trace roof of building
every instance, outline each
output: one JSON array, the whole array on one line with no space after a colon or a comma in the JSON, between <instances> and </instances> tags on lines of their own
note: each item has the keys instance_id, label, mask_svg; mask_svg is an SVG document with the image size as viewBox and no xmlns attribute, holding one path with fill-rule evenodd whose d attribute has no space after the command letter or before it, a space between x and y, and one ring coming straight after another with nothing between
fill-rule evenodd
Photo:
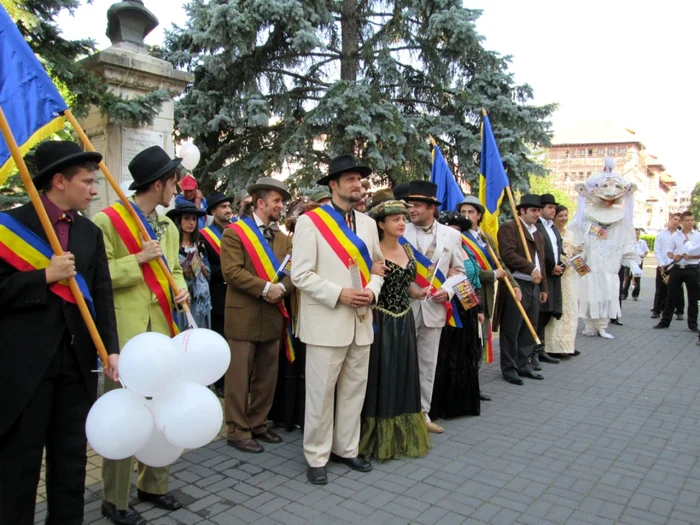
<instances>
[{"instance_id":1,"label":"roof of building","mask_svg":"<svg viewBox=\"0 0 700 525\"><path fill-rule=\"evenodd\" d=\"M556 146L567 145L598 144L637 143L642 145L640 140L635 131L629 128L622 126L611 121L582 121L556 132L552 140L552 144Z\"/></svg>"},{"instance_id":2,"label":"roof of building","mask_svg":"<svg viewBox=\"0 0 700 525\"><path fill-rule=\"evenodd\" d=\"M652 167L652 166L657 168L661 171L665 171L665 167L659 159L659 158L654 155L647 153L646 156L646 163L648 167Z\"/></svg>"},{"instance_id":3,"label":"roof of building","mask_svg":"<svg viewBox=\"0 0 700 525\"><path fill-rule=\"evenodd\" d=\"M674 186L678 184L676 182L671 175L666 173L662 173L660 176L660 182L666 185L667 186Z\"/></svg>"}]
</instances>

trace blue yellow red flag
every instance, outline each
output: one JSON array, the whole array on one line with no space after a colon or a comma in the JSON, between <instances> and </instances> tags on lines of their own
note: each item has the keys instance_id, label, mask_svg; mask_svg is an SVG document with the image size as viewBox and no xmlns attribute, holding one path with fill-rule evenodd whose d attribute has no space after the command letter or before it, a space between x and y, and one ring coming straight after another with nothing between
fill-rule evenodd
<instances>
[{"instance_id":1,"label":"blue yellow red flag","mask_svg":"<svg viewBox=\"0 0 700 525\"><path fill-rule=\"evenodd\" d=\"M23 156L34 146L63 128L64 120L60 113L69 108L39 61L4 8L0 4L0 105ZM0 185L4 182L15 166L5 141L0 141Z\"/></svg>"},{"instance_id":2,"label":"blue yellow red flag","mask_svg":"<svg viewBox=\"0 0 700 525\"><path fill-rule=\"evenodd\" d=\"M503 198L505 190L509 183L488 116L484 111L481 129L481 156L479 186L479 199L485 209L480 228L495 239L497 238L499 209Z\"/></svg>"},{"instance_id":3,"label":"blue yellow red flag","mask_svg":"<svg viewBox=\"0 0 700 525\"><path fill-rule=\"evenodd\" d=\"M458 204L462 202L464 198L463 194L439 147L434 144L432 155L432 159L431 182L437 185L437 198L442 204L438 206L440 210L456 211Z\"/></svg>"}]
</instances>

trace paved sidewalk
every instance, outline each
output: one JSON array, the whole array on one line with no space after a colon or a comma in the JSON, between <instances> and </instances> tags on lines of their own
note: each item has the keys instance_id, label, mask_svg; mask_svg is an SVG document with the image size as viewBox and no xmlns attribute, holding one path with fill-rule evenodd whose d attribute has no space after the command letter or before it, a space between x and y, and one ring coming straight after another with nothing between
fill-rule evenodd
<instances>
[{"instance_id":1,"label":"paved sidewalk","mask_svg":"<svg viewBox=\"0 0 700 525\"><path fill-rule=\"evenodd\" d=\"M558 524L700 524L700 379L700 347L696 346L697 335L688 331L685 322L674 321L669 330L653 330L649 311L653 294L653 267L645 270L640 300L623 302L624 326L609 328L616 340L578 337L578 348L583 354L555 365L543 364L544 381L527 380L524 386L512 386L501 379L497 362L481 370L482 389L494 399L482 405L482 416L444 421L445 434L432 436L433 448L425 458L375 463L373 472L362 474L334 464L329 465L330 484L320 488L306 483L300 432L282 433L284 444L266 446L264 455L243 454L221 440L187 454L171 468L171 486L186 506L172 514L154 508L148 503L135 506L154 525L185 524L300 524L387 523L529 525ZM107 525L100 515L100 483L87 488L86 522ZM45 518L45 502L38 505L37 523Z\"/></svg>"}]
</instances>

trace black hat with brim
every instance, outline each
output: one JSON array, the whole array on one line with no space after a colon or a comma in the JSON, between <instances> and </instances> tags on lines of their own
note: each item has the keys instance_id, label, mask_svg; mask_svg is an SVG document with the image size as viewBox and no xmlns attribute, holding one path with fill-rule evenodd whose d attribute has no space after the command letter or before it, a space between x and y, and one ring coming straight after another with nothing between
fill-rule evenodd
<instances>
[{"instance_id":1,"label":"black hat with brim","mask_svg":"<svg viewBox=\"0 0 700 525\"><path fill-rule=\"evenodd\" d=\"M520 210L522 208L543 208L543 204L542 204L540 195L532 194L526 194L521 197L520 203L516 207L517 210Z\"/></svg>"},{"instance_id":2,"label":"black hat with brim","mask_svg":"<svg viewBox=\"0 0 700 525\"><path fill-rule=\"evenodd\" d=\"M541 203L543 207L547 205L554 205L556 206L560 204L556 202L554 195L550 194L541 194L540 197Z\"/></svg>"},{"instance_id":3,"label":"black hat with brim","mask_svg":"<svg viewBox=\"0 0 700 525\"><path fill-rule=\"evenodd\" d=\"M89 162L99 163L103 158L100 153L88 151L83 151L77 143L69 141L46 141L38 146L34 154L34 160L37 172L33 179L35 186L42 186L46 179L51 177L66 167L73 166Z\"/></svg>"},{"instance_id":4,"label":"black hat with brim","mask_svg":"<svg viewBox=\"0 0 700 525\"><path fill-rule=\"evenodd\" d=\"M178 204L172 209L166 212L166 216L175 222L175 218L187 214L192 214L197 216L198 218L207 214L198 208L191 202L186 203Z\"/></svg>"},{"instance_id":5,"label":"black hat with brim","mask_svg":"<svg viewBox=\"0 0 700 525\"><path fill-rule=\"evenodd\" d=\"M235 197L231 196L228 196L224 194L219 192L214 192L216 193L211 194L207 201L207 206L206 213L211 215L211 211L222 202L226 202L233 203Z\"/></svg>"},{"instance_id":6,"label":"black hat with brim","mask_svg":"<svg viewBox=\"0 0 700 525\"><path fill-rule=\"evenodd\" d=\"M129 187L130 190L135 190L143 188L177 167L181 164L181 159L177 157L171 159L162 147L156 145L148 148L137 154L131 161L128 166L130 172L134 181Z\"/></svg>"},{"instance_id":7,"label":"black hat with brim","mask_svg":"<svg viewBox=\"0 0 700 525\"><path fill-rule=\"evenodd\" d=\"M408 194L403 198L409 202L414 201L425 202L429 204L439 205L443 203L437 199L437 185L429 181L415 180L409 183Z\"/></svg>"},{"instance_id":8,"label":"black hat with brim","mask_svg":"<svg viewBox=\"0 0 700 525\"><path fill-rule=\"evenodd\" d=\"M331 160L329 167L328 175L318 180L316 184L328 186L330 181L340 177L343 173L352 172L359 173L362 178L366 178L372 173L372 169L369 167L359 165L356 160L352 155L347 154L338 156Z\"/></svg>"}]
</instances>

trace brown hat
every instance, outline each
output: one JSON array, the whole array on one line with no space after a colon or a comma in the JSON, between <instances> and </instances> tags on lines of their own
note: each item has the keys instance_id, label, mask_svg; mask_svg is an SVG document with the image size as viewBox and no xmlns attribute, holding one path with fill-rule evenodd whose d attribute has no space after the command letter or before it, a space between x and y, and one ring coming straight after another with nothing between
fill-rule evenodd
<instances>
[{"instance_id":1,"label":"brown hat","mask_svg":"<svg viewBox=\"0 0 700 525\"><path fill-rule=\"evenodd\" d=\"M291 194L287 190L284 184L280 181L271 177L263 177L258 179L256 183L247 187L247 192L251 195L255 192L261 190L270 190L279 192L285 201L291 199Z\"/></svg>"}]
</instances>

